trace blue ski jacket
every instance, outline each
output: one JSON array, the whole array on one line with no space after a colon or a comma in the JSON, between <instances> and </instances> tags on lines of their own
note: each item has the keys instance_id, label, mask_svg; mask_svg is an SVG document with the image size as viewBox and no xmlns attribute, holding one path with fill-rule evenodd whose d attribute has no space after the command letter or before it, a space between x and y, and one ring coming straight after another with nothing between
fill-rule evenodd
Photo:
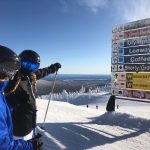
<instances>
[{"instance_id":1,"label":"blue ski jacket","mask_svg":"<svg viewBox=\"0 0 150 150\"><path fill-rule=\"evenodd\" d=\"M6 102L4 95L3 96L2 91L0 91L0 150L33 150L33 146L31 142L26 141L19 139L21 140L14 140L13 138L13 134L12 127L13 129L12 121L11 112L9 107Z\"/></svg>"}]
</instances>

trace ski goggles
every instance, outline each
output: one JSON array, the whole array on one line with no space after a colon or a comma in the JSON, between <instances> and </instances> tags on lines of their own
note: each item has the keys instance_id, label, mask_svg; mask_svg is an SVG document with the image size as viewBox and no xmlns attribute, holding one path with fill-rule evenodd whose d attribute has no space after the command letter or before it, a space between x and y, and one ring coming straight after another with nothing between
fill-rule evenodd
<instances>
[{"instance_id":1,"label":"ski goggles","mask_svg":"<svg viewBox=\"0 0 150 150\"><path fill-rule=\"evenodd\" d=\"M22 61L21 63L21 67L30 71L34 72L38 70L39 68L39 64L30 62L28 61Z\"/></svg>"},{"instance_id":2,"label":"ski goggles","mask_svg":"<svg viewBox=\"0 0 150 150\"><path fill-rule=\"evenodd\" d=\"M13 60L7 58L3 59L0 58L0 79L4 79L7 78L11 79L16 73L20 68L20 60L19 59Z\"/></svg>"}]
</instances>

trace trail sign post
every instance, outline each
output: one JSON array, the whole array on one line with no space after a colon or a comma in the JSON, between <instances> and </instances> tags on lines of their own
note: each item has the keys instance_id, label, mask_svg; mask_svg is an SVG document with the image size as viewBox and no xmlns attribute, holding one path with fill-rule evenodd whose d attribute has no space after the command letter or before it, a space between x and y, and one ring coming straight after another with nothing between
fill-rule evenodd
<instances>
[{"instance_id":1,"label":"trail sign post","mask_svg":"<svg viewBox=\"0 0 150 150\"><path fill-rule=\"evenodd\" d=\"M135 98L141 100L145 101L145 100L150 102L150 17L149 19L145 19L127 23L125 24L117 25L113 26L112 31L112 52L111 59L112 67L111 65L112 79L112 94L116 96L131 99Z\"/></svg>"}]
</instances>

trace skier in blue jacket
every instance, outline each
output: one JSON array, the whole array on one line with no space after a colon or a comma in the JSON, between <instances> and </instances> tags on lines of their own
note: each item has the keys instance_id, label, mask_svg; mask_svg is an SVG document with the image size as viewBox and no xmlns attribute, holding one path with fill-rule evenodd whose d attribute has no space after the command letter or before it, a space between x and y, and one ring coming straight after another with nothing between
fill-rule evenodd
<instances>
[{"instance_id":1,"label":"skier in blue jacket","mask_svg":"<svg viewBox=\"0 0 150 150\"><path fill-rule=\"evenodd\" d=\"M29 140L31 141L18 140L14 140L13 137L13 128L11 114L10 108L7 103L3 94L3 92L9 81L14 76L16 72L20 67L20 61L16 54L10 49L6 47L0 45L0 150L40 150L40 146L43 144L40 142L40 138L42 138L38 135L33 139Z\"/></svg>"}]
</instances>

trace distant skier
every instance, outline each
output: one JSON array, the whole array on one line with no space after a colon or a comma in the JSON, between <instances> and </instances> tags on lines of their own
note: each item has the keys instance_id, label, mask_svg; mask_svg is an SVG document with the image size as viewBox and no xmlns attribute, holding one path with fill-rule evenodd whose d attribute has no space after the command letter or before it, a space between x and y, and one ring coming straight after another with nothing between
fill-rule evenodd
<instances>
[{"instance_id":1,"label":"distant skier","mask_svg":"<svg viewBox=\"0 0 150 150\"><path fill-rule=\"evenodd\" d=\"M119 105L117 103L117 109L119 109Z\"/></svg>"},{"instance_id":2,"label":"distant skier","mask_svg":"<svg viewBox=\"0 0 150 150\"><path fill-rule=\"evenodd\" d=\"M106 109L108 112L115 111L115 96L113 95L111 95L107 104Z\"/></svg>"},{"instance_id":3,"label":"distant skier","mask_svg":"<svg viewBox=\"0 0 150 150\"><path fill-rule=\"evenodd\" d=\"M14 125L13 132L16 139L23 139L27 140L35 136L36 135L35 131L36 125L36 110L37 112L35 96L36 86L36 80L38 80L52 73L55 73L60 67L61 69L61 65L58 63L53 64L48 67L41 69L39 69L40 63L40 57L35 51L31 50L24 50L19 56L21 60L21 68L16 74L14 78L8 85L5 91L5 93L9 103L13 108L12 116L13 118L13 127Z\"/></svg>"},{"instance_id":4,"label":"distant skier","mask_svg":"<svg viewBox=\"0 0 150 150\"><path fill-rule=\"evenodd\" d=\"M13 139L13 135L12 126L13 128L12 122L12 118L11 114L10 107L7 103L4 96L3 92L5 88L9 82L10 79L12 79L16 72L20 67L20 62L18 56L10 49L6 47L0 45L0 150L40 150L40 148L42 145L42 143L40 139L41 137L41 135L36 136L35 138L29 141L19 140L15 140Z\"/></svg>"}]
</instances>

